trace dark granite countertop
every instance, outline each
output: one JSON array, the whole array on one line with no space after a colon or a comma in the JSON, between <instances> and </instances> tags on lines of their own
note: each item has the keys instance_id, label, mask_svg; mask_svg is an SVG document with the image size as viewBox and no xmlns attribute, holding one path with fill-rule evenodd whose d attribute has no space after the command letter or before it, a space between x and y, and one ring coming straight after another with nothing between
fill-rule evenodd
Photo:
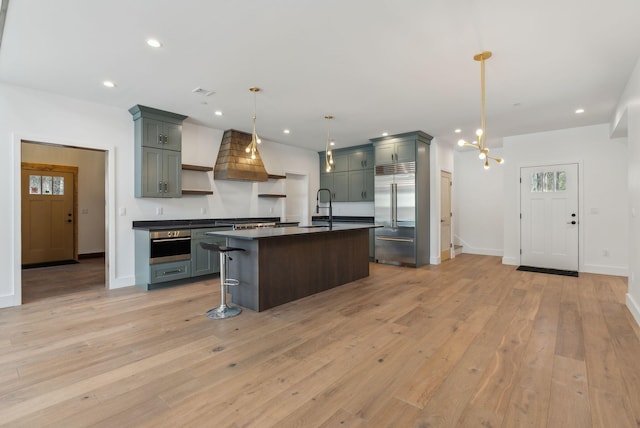
<instances>
[{"instance_id":1,"label":"dark granite countertop","mask_svg":"<svg viewBox=\"0 0 640 428\"><path fill-rule=\"evenodd\" d=\"M254 218L230 218L208 219L195 219L173 220L149 220L133 221L132 228L142 230L190 229L205 228L228 227L231 225L239 223L246 223L275 222L277 226L281 226L291 225L293 222L280 222L280 217L258 217Z\"/></svg>"},{"instance_id":2,"label":"dark granite countertop","mask_svg":"<svg viewBox=\"0 0 640 428\"><path fill-rule=\"evenodd\" d=\"M332 228L325 226L311 226L272 228L252 229L229 231L214 231L206 234L246 240L252 240L297 235L302 235L322 233L330 233L350 230L367 229L378 227L373 224L365 223L355 223L351 224L334 224Z\"/></svg>"}]
</instances>

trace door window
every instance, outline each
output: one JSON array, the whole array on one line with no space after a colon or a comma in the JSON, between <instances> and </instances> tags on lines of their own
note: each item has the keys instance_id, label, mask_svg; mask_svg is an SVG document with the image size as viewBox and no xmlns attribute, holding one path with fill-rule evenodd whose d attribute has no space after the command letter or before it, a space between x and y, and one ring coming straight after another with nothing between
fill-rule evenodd
<instances>
[{"instance_id":1,"label":"door window","mask_svg":"<svg viewBox=\"0 0 640 428\"><path fill-rule=\"evenodd\" d=\"M532 193L541 192L562 192L566 191L566 171L548 171L546 172L535 172L531 173L531 183L530 190Z\"/></svg>"},{"instance_id":2,"label":"door window","mask_svg":"<svg viewBox=\"0 0 640 428\"><path fill-rule=\"evenodd\" d=\"M56 176L51 176L29 175L29 194L58 195L64 195L64 177Z\"/></svg>"}]
</instances>

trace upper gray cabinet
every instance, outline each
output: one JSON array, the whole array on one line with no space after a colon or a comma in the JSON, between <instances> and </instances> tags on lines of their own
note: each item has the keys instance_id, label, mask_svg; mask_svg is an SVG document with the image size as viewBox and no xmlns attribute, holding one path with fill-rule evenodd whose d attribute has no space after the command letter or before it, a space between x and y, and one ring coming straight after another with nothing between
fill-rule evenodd
<instances>
[{"instance_id":1,"label":"upper gray cabinet","mask_svg":"<svg viewBox=\"0 0 640 428\"><path fill-rule=\"evenodd\" d=\"M332 170L326 173L325 152L319 152L320 170L320 187L330 189L332 202L350 202L373 201L374 197L373 185L374 179L373 169L374 165L374 153L371 145L333 150L333 158L334 162ZM328 196L326 192L321 192L320 197L320 202L328 202Z\"/></svg>"},{"instance_id":2,"label":"upper gray cabinet","mask_svg":"<svg viewBox=\"0 0 640 428\"><path fill-rule=\"evenodd\" d=\"M372 147L367 147L356 149L350 153L348 157L349 171L361 170L373 168L375 163L374 153Z\"/></svg>"},{"instance_id":3,"label":"upper gray cabinet","mask_svg":"<svg viewBox=\"0 0 640 428\"><path fill-rule=\"evenodd\" d=\"M137 105L128 110L133 115L134 129L135 197L181 197L181 167L182 123L186 116L160 110L140 105Z\"/></svg>"},{"instance_id":4,"label":"upper gray cabinet","mask_svg":"<svg viewBox=\"0 0 640 428\"><path fill-rule=\"evenodd\" d=\"M389 142L380 142L375 145L375 154L376 164L381 165L402 162L415 161L415 154L416 146L413 141L391 141Z\"/></svg>"}]
</instances>

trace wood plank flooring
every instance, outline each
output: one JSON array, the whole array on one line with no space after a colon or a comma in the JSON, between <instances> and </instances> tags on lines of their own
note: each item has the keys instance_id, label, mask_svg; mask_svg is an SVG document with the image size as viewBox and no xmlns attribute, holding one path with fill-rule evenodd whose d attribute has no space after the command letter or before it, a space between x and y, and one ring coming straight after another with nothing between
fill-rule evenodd
<instances>
[{"instance_id":1,"label":"wood plank flooring","mask_svg":"<svg viewBox=\"0 0 640 428\"><path fill-rule=\"evenodd\" d=\"M0 309L0 425L15 427L453 427L640 427L640 331L624 304L626 278L581 273L579 278L515 271L515 267L502 265L499 258L464 254L442 264L414 269L372 264L370 277L260 313L246 310L236 318L215 321L204 317L204 312L219 303L218 279L148 292L133 288L109 291L94 286L53 297L43 288L44 300L32 293L32 302L17 308Z\"/></svg>"}]
</instances>

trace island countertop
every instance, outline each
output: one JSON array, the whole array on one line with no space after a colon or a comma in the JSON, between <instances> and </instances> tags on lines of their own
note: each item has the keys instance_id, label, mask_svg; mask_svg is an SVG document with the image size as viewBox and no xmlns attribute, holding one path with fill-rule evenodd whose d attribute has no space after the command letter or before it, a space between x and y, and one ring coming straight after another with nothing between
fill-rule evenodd
<instances>
[{"instance_id":1,"label":"island countertop","mask_svg":"<svg viewBox=\"0 0 640 428\"><path fill-rule=\"evenodd\" d=\"M350 230L367 229L379 227L373 224L360 223L362 224L335 224L331 227L327 226L320 226L316 225L310 226L286 227L276 228L266 228L250 229L227 231L213 231L206 233L209 235L223 236L223 237L247 240L253 240L267 238L292 236L295 235L307 235L311 234L336 232Z\"/></svg>"}]
</instances>

